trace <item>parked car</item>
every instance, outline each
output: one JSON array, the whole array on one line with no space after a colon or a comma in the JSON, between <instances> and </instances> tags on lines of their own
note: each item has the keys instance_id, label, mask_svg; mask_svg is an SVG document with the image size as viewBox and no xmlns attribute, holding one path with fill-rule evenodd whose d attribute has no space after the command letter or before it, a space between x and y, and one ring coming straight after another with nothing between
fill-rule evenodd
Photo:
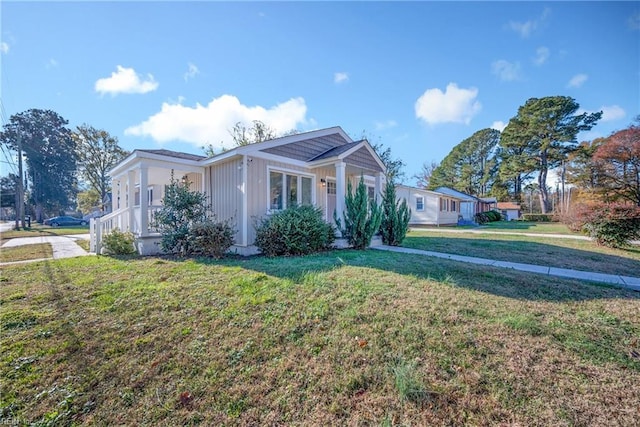
<instances>
[{"instance_id":1,"label":"parked car","mask_svg":"<svg viewBox=\"0 0 640 427\"><path fill-rule=\"evenodd\" d=\"M76 218L69 216L57 216L44 220L44 224L54 227L62 226L87 225L88 222L85 220L80 218Z\"/></svg>"}]
</instances>

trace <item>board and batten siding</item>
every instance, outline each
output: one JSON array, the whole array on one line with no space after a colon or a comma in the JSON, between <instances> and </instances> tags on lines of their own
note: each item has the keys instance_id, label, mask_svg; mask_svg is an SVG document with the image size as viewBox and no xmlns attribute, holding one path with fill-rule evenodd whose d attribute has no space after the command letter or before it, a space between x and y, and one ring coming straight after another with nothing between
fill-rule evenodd
<instances>
[{"instance_id":1,"label":"board and batten siding","mask_svg":"<svg viewBox=\"0 0 640 427\"><path fill-rule=\"evenodd\" d=\"M228 161L215 164L207 168L206 176L209 181L209 185L212 207L212 211L218 221L230 220L236 230L235 242L242 242L242 228L241 224L242 216L242 173L241 160L236 157Z\"/></svg>"}]
</instances>

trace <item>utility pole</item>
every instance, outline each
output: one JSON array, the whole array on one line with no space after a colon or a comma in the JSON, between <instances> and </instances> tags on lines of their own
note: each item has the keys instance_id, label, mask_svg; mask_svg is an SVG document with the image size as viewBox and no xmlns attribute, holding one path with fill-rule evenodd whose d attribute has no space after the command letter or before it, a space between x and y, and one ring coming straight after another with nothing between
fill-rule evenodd
<instances>
[{"instance_id":1,"label":"utility pole","mask_svg":"<svg viewBox=\"0 0 640 427\"><path fill-rule=\"evenodd\" d=\"M18 161L18 180L16 192L17 192L16 209L16 228L19 228L18 219L20 219L22 228L25 228L24 196L23 174L22 151L22 141L20 132L18 130L17 135Z\"/></svg>"}]
</instances>

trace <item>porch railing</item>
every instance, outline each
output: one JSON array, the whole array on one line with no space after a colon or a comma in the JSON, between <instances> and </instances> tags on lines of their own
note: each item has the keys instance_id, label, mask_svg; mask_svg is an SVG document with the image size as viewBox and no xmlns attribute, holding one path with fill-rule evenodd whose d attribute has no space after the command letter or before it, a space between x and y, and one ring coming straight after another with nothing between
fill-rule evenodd
<instances>
[{"instance_id":1,"label":"porch railing","mask_svg":"<svg viewBox=\"0 0 640 427\"><path fill-rule=\"evenodd\" d=\"M90 221L90 252L100 253L102 245L102 237L117 228L121 231L130 231L137 237L142 237L157 234L157 230L154 224L154 214L163 207L155 205L149 206L146 212L148 225L146 230L141 230L141 211L140 206L120 209L111 213L98 218L92 218Z\"/></svg>"}]
</instances>

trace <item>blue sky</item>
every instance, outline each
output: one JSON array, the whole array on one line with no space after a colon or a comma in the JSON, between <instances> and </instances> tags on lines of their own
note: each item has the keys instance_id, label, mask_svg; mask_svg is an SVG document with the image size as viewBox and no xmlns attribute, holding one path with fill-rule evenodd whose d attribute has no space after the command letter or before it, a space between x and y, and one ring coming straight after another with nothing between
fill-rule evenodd
<instances>
[{"instance_id":1,"label":"blue sky","mask_svg":"<svg viewBox=\"0 0 640 427\"><path fill-rule=\"evenodd\" d=\"M115 135L125 149L160 147L200 154L203 145L232 147L229 131L237 121L261 120L281 133L293 128L303 131L339 125L355 139L365 133L373 144L381 142L406 163L407 184L424 162L441 161L456 144L484 127L502 128L528 98L560 95L573 96L585 111L605 111L601 123L578 139L592 139L625 127L640 113L640 7L638 2L105 2L1 2L0 58L1 62L0 93L2 124L13 114L32 108L52 109L68 120L71 127L86 123ZM9 169L2 163L2 176Z\"/></svg>"}]
</instances>

